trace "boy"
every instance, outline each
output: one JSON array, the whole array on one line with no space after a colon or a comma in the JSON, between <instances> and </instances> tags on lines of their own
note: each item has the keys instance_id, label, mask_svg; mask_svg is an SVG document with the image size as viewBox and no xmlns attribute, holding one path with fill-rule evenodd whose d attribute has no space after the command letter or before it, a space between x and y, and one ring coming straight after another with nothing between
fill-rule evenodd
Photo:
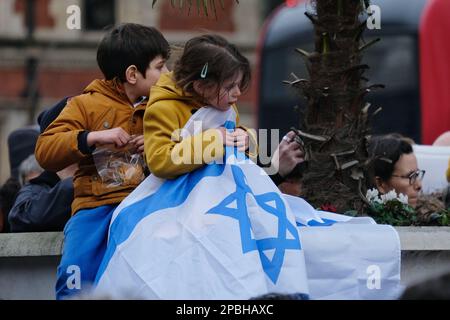
<instances>
[{"instance_id":1,"label":"boy","mask_svg":"<svg viewBox=\"0 0 450 320\"><path fill-rule=\"evenodd\" d=\"M151 86L155 84L161 74L168 71L165 64L170 54L169 44L159 31L150 27L128 23L116 27L105 36L99 45L97 53L97 61L105 79L93 81L84 91L82 95L72 98L58 117L39 138L36 147L36 158L44 169L55 172L77 162L79 168L74 177L74 200L72 204L72 217L64 229L65 241L62 259L58 268L56 290L57 299L66 298L79 293L94 281L99 264L102 260L107 240L108 228L112 213L119 203L137 186L139 182L124 182L112 187L103 183L96 169L92 154L97 146L113 144L118 148L132 146L142 154L144 146L142 120Z\"/></svg>"}]
</instances>

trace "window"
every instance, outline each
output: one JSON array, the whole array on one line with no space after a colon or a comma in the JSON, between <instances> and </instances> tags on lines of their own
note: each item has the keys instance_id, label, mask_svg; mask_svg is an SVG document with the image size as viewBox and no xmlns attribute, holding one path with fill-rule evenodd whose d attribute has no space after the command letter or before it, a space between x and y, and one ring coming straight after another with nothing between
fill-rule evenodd
<instances>
[{"instance_id":1,"label":"window","mask_svg":"<svg viewBox=\"0 0 450 320\"><path fill-rule=\"evenodd\" d=\"M84 0L84 29L88 31L100 31L106 28L106 27L114 25L116 19L115 14L116 0Z\"/></svg>"}]
</instances>

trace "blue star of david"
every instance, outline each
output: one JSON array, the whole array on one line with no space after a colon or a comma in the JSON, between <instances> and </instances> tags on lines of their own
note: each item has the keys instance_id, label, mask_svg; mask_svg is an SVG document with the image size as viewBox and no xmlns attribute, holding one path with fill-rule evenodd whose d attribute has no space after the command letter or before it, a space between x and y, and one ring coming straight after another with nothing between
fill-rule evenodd
<instances>
[{"instance_id":1,"label":"blue star of david","mask_svg":"<svg viewBox=\"0 0 450 320\"><path fill-rule=\"evenodd\" d=\"M217 214L230 217L239 221L240 232L243 254L257 250L261 260L264 271L274 284L276 284L283 264L286 249L296 250L300 250L301 248L298 232L295 226L287 219L286 212L286 208L279 194L272 192L259 195L255 195L245 180L245 176L241 169L237 166L231 165L232 172L236 185L236 191L229 195L218 205L209 210L207 214ZM251 194L255 199L260 208L272 215L278 217L278 232L276 238L253 239L251 235L251 222L248 215L246 198L247 194ZM270 250L275 248L275 252L271 261L264 253L265 250ZM236 200L236 208L227 207ZM287 231L291 234L294 239L287 239ZM275 202L274 206L268 204Z\"/></svg>"}]
</instances>

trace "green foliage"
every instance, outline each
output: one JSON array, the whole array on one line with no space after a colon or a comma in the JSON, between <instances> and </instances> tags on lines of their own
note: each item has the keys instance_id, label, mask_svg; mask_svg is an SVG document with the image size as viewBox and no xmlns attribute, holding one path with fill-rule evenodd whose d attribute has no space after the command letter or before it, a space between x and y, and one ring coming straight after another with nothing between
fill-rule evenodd
<instances>
[{"instance_id":1,"label":"green foliage","mask_svg":"<svg viewBox=\"0 0 450 320\"><path fill-rule=\"evenodd\" d=\"M410 206L401 202L397 199L393 199L383 203L372 202L369 208L369 214L377 223L382 224L387 224L395 226L403 226L418 225L418 219L415 213L415 210Z\"/></svg>"},{"instance_id":2,"label":"green foliage","mask_svg":"<svg viewBox=\"0 0 450 320\"><path fill-rule=\"evenodd\" d=\"M443 212L439 214L438 215L437 220L439 224L439 225L443 225L448 226L450 223L450 211L448 210L445 211L447 212Z\"/></svg>"},{"instance_id":3,"label":"green foliage","mask_svg":"<svg viewBox=\"0 0 450 320\"><path fill-rule=\"evenodd\" d=\"M344 214L348 216L355 217L359 216L359 212L355 210L348 210L350 211L346 211Z\"/></svg>"},{"instance_id":4,"label":"green foliage","mask_svg":"<svg viewBox=\"0 0 450 320\"><path fill-rule=\"evenodd\" d=\"M421 204L416 207L415 209L408 205L408 198L400 194L398 195L393 191L385 195L380 196L376 190L373 189L368 191L366 196L369 203L368 213L378 224L387 224L395 226L424 226L428 225L439 226L450 226L450 209L445 209L445 207L441 207L434 205L439 200L434 197L430 199L430 196L424 197L420 200Z\"/></svg>"}]
</instances>

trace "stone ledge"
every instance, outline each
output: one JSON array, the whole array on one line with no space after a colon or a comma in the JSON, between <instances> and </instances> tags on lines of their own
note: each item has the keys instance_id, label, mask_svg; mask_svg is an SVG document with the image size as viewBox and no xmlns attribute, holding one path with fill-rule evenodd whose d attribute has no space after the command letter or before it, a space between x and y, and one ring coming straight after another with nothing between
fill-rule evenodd
<instances>
[{"instance_id":1,"label":"stone ledge","mask_svg":"<svg viewBox=\"0 0 450 320\"><path fill-rule=\"evenodd\" d=\"M0 234L0 258L24 257L53 256L60 256L61 254L63 242L63 232L46 232L44 233L20 233Z\"/></svg>"},{"instance_id":2,"label":"stone ledge","mask_svg":"<svg viewBox=\"0 0 450 320\"><path fill-rule=\"evenodd\" d=\"M13 257L54 256L60 256L63 243L63 236L62 232L47 232L43 233L22 233L0 234L0 258ZM401 247L402 251L450 251L450 227L395 227L400 237Z\"/></svg>"},{"instance_id":3,"label":"stone ledge","mask_svg":"<svg viewBox=\"0 0 450 320\"><path fill-rule=\"evenodd\" d=\"M398 233L400 238L401 246L402 251L450 251L450 227L395 227Z\"/></svg>"}]
</instances>

